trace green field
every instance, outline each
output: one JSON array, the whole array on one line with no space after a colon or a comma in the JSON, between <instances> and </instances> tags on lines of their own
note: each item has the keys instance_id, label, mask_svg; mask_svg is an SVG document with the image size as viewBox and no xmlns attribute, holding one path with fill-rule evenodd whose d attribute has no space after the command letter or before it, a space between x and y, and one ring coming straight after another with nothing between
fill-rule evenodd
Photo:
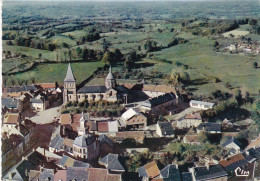
<instances>
[{"instance_id":1,"label":"green field","mask_svg":"<svg viewBox=\"0 0 260 181\"><path fill-rule=\"evenodd\" d=\"M29 83L32 78L34 78L37 83L49 82L53 82L57 81L59 83L63 84L63 81L66 75L68 64L69 63L55 63L53 64L43 64L38 66L32 70L27 72L21 73L13 76L14 79L29 80ZM105 66L103 62L81 62L79 63L71 63L71 64L74 74L77 83L80 83L88 77L99 67ZM10 80L8 82L10 85Z\"/></svg>"},{"instance_id":2,"label":"green field","mask_svg":"<svg viewBox=\"0 0 260 181\"><path fill-rule=\"evenodd\" d=\"M224 54L215 52L212 47L213 41L206 37L205 37L190 41L190 43L180 45L165 49L159 52L154 53L154 60L145 59L144 62L148 62L155 63L155 67L149 67L144 71L148 71L156 68L156 70L163 72L170 73L172 69L180 71L185 71L189 73L192 81L198 83L189 85L188 88L192 89L194 93L201 95L207 95L216 89L227 90L224 85L227 81L234 87L239 87L254 94L257 94L260 86L260 74L259 69L254 70L252 65L254 61L260 61L259 56L250 58L244 56ZM176 66L175 62L180 62L189 66L190 68L187 70L183 70ZM219 78L222 82L217 83L213 83L207 80L208 76L213 76ZM165 59L169 60L173 62L173 64L164 63L155 61L157 59ZM196 81L200 80L200 82Z\"/></svg>"},{"instance_id":3,"label":"green field","mask_svg":"<svg viewBox=\"0 0 260 181\"><path fill-rule=\"evenodd\" d=\"M16 45L10 46L6 46L8 45L3 44L3 51L11 51L13 53L21 53L34 58L38 58L40 53L42 54L42 57L43 59L54 60L55 56L55 52L44 50L43 50L32 48L20 46L14 46Z\"/></svg>"}]
</instances>

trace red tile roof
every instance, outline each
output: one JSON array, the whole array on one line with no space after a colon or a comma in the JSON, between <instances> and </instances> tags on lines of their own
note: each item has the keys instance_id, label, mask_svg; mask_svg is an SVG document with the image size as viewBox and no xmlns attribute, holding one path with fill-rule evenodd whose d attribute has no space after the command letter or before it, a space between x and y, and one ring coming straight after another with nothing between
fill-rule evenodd
<instances>
[{"instance_id":1,"label":"red tile roof","mask_svg":"<svg viewBox=\"0 0 260 181\"><path fill-rule=\"evenodd\" d=\"M185 119L201 119L201 116L199 112L194 112L196 113L187 114L185 117Z\"/></svg>"},{"instance_id":2,"label":"red tile roof","mask_svg":"<svg viewBox=\"0 0 260 181\"><path fill-rule=\"evenodd\" d=\"M246 148L246 149L255 148L259 147L260 145L260 137L258 137L258 138L250 143Z\"/></svg>"},{"instance_id":3,"label":"red tile roof","mask_svg":"<svg viewBox=\"0 0 260 181\"><path fill-rule=\"evenodd\" d=\"M151 162L146 164L144 167L148 176L151 178L153 178L159 175L160 175L160 171L155 161L153 161Z\"/></svg>"},{"instance_id":4,"label":"red tile roof","mask_svg":"<svg viewBox=\"0 0 260 181\"><path fill-rule=\"evenodd\" d=\"M235 155L224 160L222 160L218 163L222 166L225 167L229 165L237 162L246 158L241 154L236 154L238 155Z\"/></svg>"},{"instance_id":5,"label":"red tile roof","mask_svg":"<svg viewBox=\"0 0 260 181\"><path fill-rule=\"evenodd\" d=\"M87 169L89 173L88 181L121 181L121 175L119 174L108 174L108 173L107 169L97 168L89 168Z\"/></svg>"},{"instance_id":6,"label":"red tile roof","mask_svg":"<svg viewBox=\"0 0 260 181\"><path fill-rule=\"evenodd\" d=\"M80 125L80 119L82 115L80 114L74 114L73 117L73 121L71 120L71 116L68 112L67 114L62 114L60 118L61 124L62 125L70 125L73 131L77 131L77 129Z\"/></svg>"},{"instance_id":7,"label":"red tile roof","mask_svg":"<svg viewBox=\"0 0 260 181\"><path fill-rule=\"evenodd\" d=\"M41 88L45 89L56 88L56 87L55 83L41 83L39 84L36 85L43 87Z\"/></svg>"},{"instance_id":8,"label":"red tile roof","mask_svg":"<svg viewBox=\"0 0 260 181\"><path fill-rule=\"evenodd\" d=\"M108 122L98 122L98 131L101 132L108 132L109 131L108 126Z\"/></svg>"}]
</instances>

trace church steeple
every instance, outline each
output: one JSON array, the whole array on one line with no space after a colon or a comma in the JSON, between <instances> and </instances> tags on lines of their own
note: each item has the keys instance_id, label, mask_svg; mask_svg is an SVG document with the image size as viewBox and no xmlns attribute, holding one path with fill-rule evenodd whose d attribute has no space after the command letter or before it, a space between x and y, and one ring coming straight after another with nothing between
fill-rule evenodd
<instances>
[{"instance_id":1,"label":"church steeple","mask_svg":"<svg viewBox=\"0 0 260 181\"><path fill-rule=\"evenodd\" d=\"M78 129L78 135L80 136L86 134L86 121L84 117L84 113L82 111L82 115L80 121L80 125Z\"/></svg>"},{"instance_id":2,"label":"church steeple","mask_svg":"<svg viewBox=\"0 0 260 181\"><path fill-rule=\"evenodd\" d=\"M75 82L76 80L73 74L70 63L69 63L66 76L64 80L64 82Z\"/></svg>"},{"instance_id":3,"label":"church steeple","mask_svg":"<svg viewBox=\"0 0 260 181\"><path fill-rule=\"evenodd\" d=\"M73 74L72 69L70 63L69 63L65 79L64 80L64 84L63 99L63 103L67 103L69 101L77 101L76 88L76 80Z\"/></svg>"},{"instance_id":4,"label":"church steeple","mask_svg":"<svg viewBox=\"0 0 260 181\"><path fill-rule=\"evenodd\" d=\"M107 89L111 88L115 88L116 84L116 81L112 73L112 67L110 66L108 75L107 75L105 83Z\"/></svg>"}]
</instances>

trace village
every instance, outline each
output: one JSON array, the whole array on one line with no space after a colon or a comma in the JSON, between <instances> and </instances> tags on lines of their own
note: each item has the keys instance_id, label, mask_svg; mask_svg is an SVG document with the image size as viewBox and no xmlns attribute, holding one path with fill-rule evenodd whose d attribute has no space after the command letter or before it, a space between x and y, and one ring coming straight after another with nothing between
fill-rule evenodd
<instances>
[{"instance_id":1,"label":"village","mask_svg":"<svg viewBox=\"0 0 260 181\"><path fill-rule=\"evenodd\" d=\"M113 67L109 67L103 86L77 85L72 67L68 63L67 72L64 76L64 84L52 83L42 83L30 85L3 88L2 105L2 181L39 180L70 181L74 180L105 181L136 180L151 181L176 180L180 181L229 180L248 180L256 178L255 171L259 172L258 163L260 156L260 137L256 137L247 143L240 142L237 138L241 131L248 129L251 123L241 125L226 119L221 122L208 122L203 119L205 112L214 109L215 103L192 99L184 100L179 90L169 85L149 85L144 78L139 84L118 84L113 74ZM217 139L221 139L220 144L213 144ZM101 107L107 110L102 112L97 109Z\"/></svg>"}]
</instances>

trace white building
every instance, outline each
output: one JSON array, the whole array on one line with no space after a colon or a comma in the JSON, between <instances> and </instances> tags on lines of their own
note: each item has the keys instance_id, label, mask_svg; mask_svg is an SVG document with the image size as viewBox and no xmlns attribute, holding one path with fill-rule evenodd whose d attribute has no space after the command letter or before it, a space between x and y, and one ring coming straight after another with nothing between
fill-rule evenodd
<instances>
[{"instance_id":1,"label":"white building","mask_svg":"<svg viewBox=\"0 0 260 181\"><path fill-rule=\"evenodd\" d=\"M205 110L212 108L213 108L214 104L214 103L205 102L201 101L191 100L190 103L190 107L196 108L200 109Z\"/></svg>"}]
</instances>

